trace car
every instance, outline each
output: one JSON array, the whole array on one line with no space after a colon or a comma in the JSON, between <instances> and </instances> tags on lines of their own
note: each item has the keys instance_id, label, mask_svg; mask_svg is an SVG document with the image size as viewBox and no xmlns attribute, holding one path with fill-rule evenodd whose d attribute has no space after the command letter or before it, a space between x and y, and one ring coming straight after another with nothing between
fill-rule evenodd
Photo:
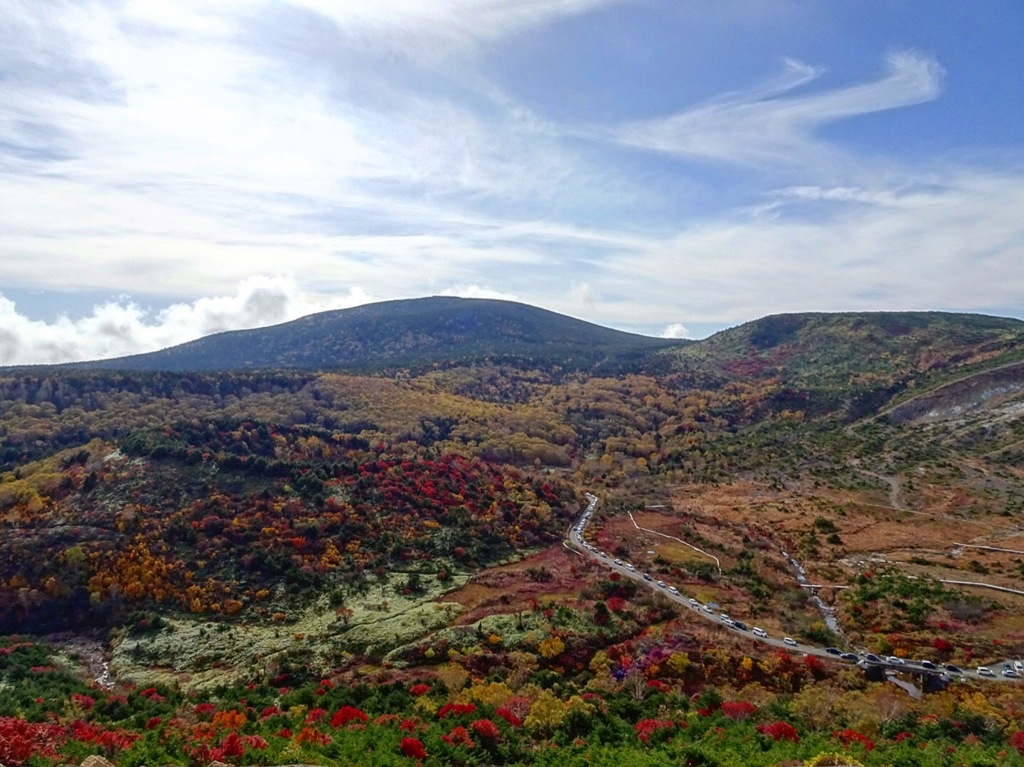
<instances>
[{"instance_id":1,"label":"car","mask_svg":"<svg viewBox=\"0 0 1024 767\"><path fill-rule=\"evenodd\" d=\"M660 588L666 588L666 585L664 581L658 579L657 584Z\"/></svg>"},{"instance_id":2,"label":"car","mask_svg":"<svg viewBox=\"0 0 1024 767\"><path fill-rule=\"evenodd\" d=\"M995 673L989 668L984 666L981 666L976 669L978 675L988 677L994 677Z\"/></svg>"},{"instance_id":3,"label":"car","mask_svg":"<svg viewBox=\"0 0 1024 767\"><path fill-rule=\"evenodd\" d=\"M732 623L734 628L741 630L747 630L746 624L741 621L737 620L733 620Z\"/></svg>"},{"instance_id":4,"label":"car","mask_svg":"<svg viewBox=\"0 0 1024 767\"><path fill-rule=\"evenodd\" d=\"M694 606L699 606L700 602L696 599L692 597L688 599L689 604L693 605ZM673 589L676 587L672 587Z\"/></svg>"},{"instance_id":5,"label":"car","mask_svg":"<svg viewBox=\"0 0 1024 767\"><path fill-rule=\"evenodd\" d=\"M635 572L635 568L632 564L628 563L627 562L626 567L629 571L631 571Z\"/></svg>"},{"instance_id":6,"label":"car","mask_svg":"<svg viewBox=\"0 0 1024 767\"><path fill-rule=\"evenodd\" d=\"M670 586L669 591L676 596L680 595L678 589L674 586ZM696 602L696 600L691 600L691 605L692 603L696 607L699 603Z\"/></svg>"},{"instance_id":7,"label":"car","mask_svg":"<svg viewBox=\"0 0 1024 767\"><path fill-rule=\"evenodd\" d=\"M905 661L901 658L891 655L886 657L885 661L890 664L897 665L905 665Z\"/></svg>"},{"instance_id":8,"label":"car","mask_svg":"<svg viewBox=\"0 0 1024 767\"><path fill-rule=\"evenodd\" d=\"M844 660L850 661L852 662L856 662L860 660L859 656L857 654L850 652L842 653L840 657Z\"/></svg>"},{"instance_id":9,"label":"car","mask_svg":"<svg viewBox=\"0 0 1024 767\"><path fill-rule=\"evenodd\" d=\"M753 634L759 637L763 638L767 638L768 634L762 629L758 627L751 628Z\"/></svg>"},{"instance_id":10,"label":"car","mask_svg":"<svg viewBox=\"0 0 1024 767\"><path fill-rule=\"evenodd\" d=\"M1014 669L1010 668L1003 669L1002 675L1007 678L1019 678L1018 673Z\"/></svg>"},{"instance_id":11,"label":"car","mask_svg":"<svg viewBox=\"0 0 1024 767\"><path fill-rule=\"evenodd\" d=\"M712 608L707 605L702 605L701 608L703 611L709 614L713 614L714 612Z\"/></svg>"},{"instance_id":12,"label":"car","mask_svg":"<svg viewBox=\"0 0 1024 767\"><path fill-rule=\"evenodd\" d=\"M608 559L608 555L606 552L602 551L600 551L599 554L600 557Z\"/></svg>"},{"instance_id":13,"label":"car","mask_svg":"<svg viewBox=\"0 0 1024 767\"><path fill-rule=\"evenodd\" d=\"M1015 660L1013 664L1015 670L1019 673L1024 672L1024 663L1020 660Z\"/></svg>"},{"instance_id":14,"label":"car","mask_svg":"<svg viewBox=\"0 0 1024 767\"><path fill-rule=\"evenodd\" d=\"M623 564L621 559L616 558L614 561L614 564L622 566L621 565Z\"/></svg>"},{"instance_id":15,"label":"car","mask_svg":"<svg viewBox=\"0 0 1024 767\"><path fill-rule=\"evenodd\" d=\"M963 672L961 668L953 664L946 664L944 667L946 671L957 674L962 674Z\"/></svg>"},{"instance_id":16,"label":"car","mask_svg":"<svg viewBox=\"0 0 1024 767\"><path fill-rule=\"evenodd\" d=\"M938 666L934 663L928 660L919 660L919 665L926 669L933 670L937 670Z\"/></svg>"},{"instance_id":17,"label":"car","mask_svg":"<svg viewBox=\"0 0 1024 767\"><path fill-rule=\"evenodd\" d=\"M723 624L729 627L736 627L736 623L731 619L725 616L722 620Z\"/></svg>"},{"instance_id":18,"label":"car","mask_svg":"<svg viewBox=\"0 0 1024 767\"><path fill-rule=\"evenodd\" d=\"M831 655L840 656L842 653L838 648L834 647L825 647L825 652Z\"/></svg>"},{"instance_id":19,"label":"car","mask_svg":"<svg viewBox=\"0 0 1024 767\"><path fill-rule=\"evenodd\" d=\"M730 619L730 617L727 613L723 612L719 614L719 616L722 621L725 621Z\"/></svg>"},{"instance_id":20,"label":"car","mask_svg":"<svg viewBox=\"0 0 1024 767\"><path fill-rule=\"evenodd\" d=\"M644 580L648 581L652 581L652 576L648 573L644 573L643 576Z\"/></svg>"},{"instance_id":21,"label":"car","mask_svg":"<svg viewBox=\"0 0 1024 767\"><path fill-rule=\"evenodd\" d=\"M867 653L864 657L867 661L875 663L880 663L882 658L873 653Z\"/></svg>"},{"instance_id":22,"label":"car","mask_svg":"<svg viewBox=\"0 0 1024 767\"><path fill-rule=\"evenodd\" d=\"M787 645L792 646L796 646L797 644L796 640L791 637L787 637L789 636L783 638L783 642Z\"/></svg>"}]
</instances>

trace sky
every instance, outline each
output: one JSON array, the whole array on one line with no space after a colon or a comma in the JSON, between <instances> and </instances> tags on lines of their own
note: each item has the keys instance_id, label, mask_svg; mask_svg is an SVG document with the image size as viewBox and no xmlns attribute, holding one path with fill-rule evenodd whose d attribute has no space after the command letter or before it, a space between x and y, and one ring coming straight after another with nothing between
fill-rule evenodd
<instances>
[{"instance_id":1,"label":"sky","mask_svg":"<svg viewBox=\"0 0 1024 767\"><path fill-rule=\"evenodd\" d=\"M773 313L811 311L942 310L1024 317L1024 1L1010 0L513 0L0 0L0 365L103 358L158 349L214 332L283 322L313 312L393 299L441 295L513 299L611 327L657 336L698 337Z\"/></svg>"}]
</instances>

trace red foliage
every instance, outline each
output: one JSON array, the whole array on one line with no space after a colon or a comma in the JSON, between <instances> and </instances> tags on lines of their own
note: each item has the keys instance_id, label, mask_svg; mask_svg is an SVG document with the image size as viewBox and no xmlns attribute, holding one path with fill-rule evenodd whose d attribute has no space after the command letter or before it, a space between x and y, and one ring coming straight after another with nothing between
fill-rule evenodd
<instances>
[{"instance_id":1,"label":"red foliage","mask_svg":"<svg viewBox=\"0 0 1024 767\"><path fill-rule=\"evenodd\" d=\"M472 748L476 745L470 737L468 732L463 726L456 726L449 734L441 736L442 740L452 746L464 746L467 748Z\"/></svg>"},{"instance_id":2,"label":"red foliage","mask_svg":"<svg viewBox=\"0 0 1024 767\"><path fill-rule=\"evenodd\" d=\"M520 727L523 723L522 719L515 715L511 710L506 707L499 707L495 712L498 716L502 717L508 724L514 728Z\"/></svg>"},{"instance_id":3,"label":"red foliage","mask_svg":"<svg viewBox=\"0 0 1024 767\"><path fill-rule=\"evenodd\" d=\"M424 745L420 740L410 737L404 737L400 743L400 749L403 755L419 760L425 759L427 755Z\"/></svg>"},{"instance_id":4,"label":"red foliage","mask_svg":"<svg viewBox=\"0 0 1024 767\"><path fill-rule=\"evenodd\" d=\"M420 684L413 685L410 689L410 693L415 696L419 696L429 692L430 688L427 684L420 683Z\"/></svg>"},{"instance_id":5,"label":"red foliage","mask_svg":"<svg viewBox=\"0 0 1024 767\"><path fill-rule=\"evenodd\" d=\"M873 741L865 735L855 730L849 729L845 729L833 733L836 738L842 742L844 746L849 746L853 743L860 743L868 751L873 750L875 745Z\"/></svg>"},{"instance_id":6,"label":"red foliage","mask_svg":"<svg viewBox=\"0 0 1024 767\"><path fill-rule=\"evenodd\" d=\"M627 604L626 600L620 597L612 597L606 600L606 605L609 610L614 613L620 614L625 611Z\"/></svg>"},{"instance_id":7,"label":"red foliage","mask_svg":"<svg viewBox=\"0 0 1024 767\"><path fill-rule=\"evenodd\" d=\"M827 675L827 671L823 662L817 657L810 655L806 655L803 660L804 665L806 668L816 680L822 679Z\"/></svg>"},{"instance_id":8,"label":"red foliage","mask_svg":"<svg viewBox=\"0 0 1024 767\"><path fill-rule=\"evenodd\" d=\"M267 741L262 737L258 735L244 735L243 739L246 745L250 748L258 750L266 749L269 745Z\"/></svg>"},{"instance_id":9,"label":"red foliage","mask_svg":"<svg viewBox=\"0 0 1024 767\"><path fill-rule=\"evenodd\" d=\"M353 721L368 722L368 716L363 712L357 708L346 705L339 709L331 718L330 723L332 727L338 728Z\"/></svg>"},{"instance_id":10,"label":"red foliage","mask_svg":"<svg viewBox=\"0 0 1024 767\"><path fill-rule=\"evenodd\" d=\"M663 738L670 734L668 731L675 727L675 723L671 720L646 719L637 723L634 728L639 740L644 744L648 744L653 736L658 733L662 733Z\"/></svg>"},{"instance_id":11,"label":"red foliage","mask_svg":"<svg viewBox=\"0 0 1024 767\"><path fill-rule=\"evenodd\" d=\"M1009 745L1017 750L1022 755L1024 755L1024 731L1018 731L1009 738Z\"/></svg>"},{"instance_id":12,"label":"red foliage","mask_svg":"<svg viewBox=\"0 0 1024 767\"><path fill-rule=\"evenodd\" d=\"M147 722L145 726L146 730L154 730L162 724L162 719L158 716L152 716Z\"/></svg>"},{"instance_id":13,"label":"red foliage","mask_svg":"<svg viewBox=\"0 0 1024 767\"><path fill-rule=\"evenodd\" d=\"M442 719L450 714L459 715L468 715L476 712L477 708L475 704L469 703L464 704L456 703L447 703L438 710L438 718Z\"/></svg>"},{"instance_id":14,"label":"red foliage","mask_svg":"<svg viewBox=\"0 0 1024 767\"><path fill-rule=\"evenodd\" d=\"M471 726L474 732L480 737L489 741L497 741L500 737L500 732L497 726L489 719L482 719L472 722Z\"/></svg>"},{"instance_id":15,"label":"red foliage","mask_svg":"<svg viewBox=\"0 0 1024 767\"><path fill-rule=\"evenodd\" d=\"M319 721L327 714L327 711L321 708L314 708L307 713L305 721L308 725Z\"/></svg>"},{"instance_id":16,"label":"red foliage","mask_svg":"<svg viewBox=\"0 0 1024 767\"><path fill-rule=\"evenodd\" d=\"M245 751L245 744L237 732L232 731L224 738L221 744L220 749L224 757L239 757L244 755Z\"/></svg>"},{"instance_id":17,"label":"red foliage","mask_svg":"<svg viewBox=\"0 0 1024 767\"><path fill-rule=\"evenodd\" d=\"M95 700L89 696L77 693L73 693L69 696L71 700L85 711L91 710L95 704Z\"/></svg>"},{"instance_id":18,"label":"red foliage","mask_svg":"<svg viewBox=\"0 0 1024 767\"><path fill-rule=\"evenodd\" d=\"M0 763L7 765L21 765L34 755L52 759L57 757L56 751L65 740L65 731L63 727L53 724L30 723L20 718L8 717L0 717Z\"/></svg>"},{"instance_id":19,"label":"red foliage","mask_svg":"<svg viewBox=\"0 0 1024 767\"><path fill-rule=\"evenodd\" d=\"M771 738L775 741L786 740L796 743L800 740L798 732L793 726L788 723L781 721L776 721L771 723L758 725L756 730L766 736Z\"/></svg>"}]
</instances>

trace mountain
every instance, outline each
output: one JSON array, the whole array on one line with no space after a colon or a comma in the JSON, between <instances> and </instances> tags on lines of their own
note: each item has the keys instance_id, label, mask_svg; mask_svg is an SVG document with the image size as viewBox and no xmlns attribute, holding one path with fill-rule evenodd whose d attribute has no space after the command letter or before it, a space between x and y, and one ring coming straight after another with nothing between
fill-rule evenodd
<instances>
[{"instance_id":1,"label":"mountain","mask_svg":"<svg viewBox=\"0 0 1024 767\"><path fill-rule=\"evenodd\" d=\"M604 367L614 371L656 350L680 346L686 341L646 337L606 328L535 307L508 301L446 297L434 297L382 302L341 310L320 313L271 327L220 333L156 352L69 365L79 369L113 369L129 371L187 371L287 369L368 371L489 359L525 358L573 369Z\"/></svg>"},{"instance_id":2,"label":"mountain","mask_svg":"<svg viewBox=\"0 0 1024 767\"><path fill-rule=\"evenodd\" d=\"M793 404L812 413L844 411L848 420L867 416L894 398L909 397L961 377L1024 359L1024 322L1013 319L958 313L930 312L786 313L761 318L715 334L700 342L666 352L676 370L693 384L715 389L729 382L777 381L780 397L797 397ZM1001 378L1024 377L1019 367L1011 367Z\"/></svg>"}]
</instances>

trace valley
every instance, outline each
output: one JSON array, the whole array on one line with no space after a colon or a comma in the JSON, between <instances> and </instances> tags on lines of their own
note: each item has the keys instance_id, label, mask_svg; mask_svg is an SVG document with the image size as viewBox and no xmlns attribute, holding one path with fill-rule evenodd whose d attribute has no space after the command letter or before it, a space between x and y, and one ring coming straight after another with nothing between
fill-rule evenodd
<instances>
[{"instance_id":1,"label":"valley","mask_svg":"<svg viewBox=\"0 0 1024 767\"><path fill-rule=\"evenodd\" d=\"M48 767L99 752L116 764L359 764L371 752L373 764L545 764L556 758L584 765L628 758L644 764L735 765L827 764L828 753L868 765L1012 764L1024 748L1024 684L1003 672L1024 655L1024 407L1020 407L1024 323L996 318L922 313L780 315L755 321L699 342L667 344L576 324L518 305L460 300L375 308L211 340L124 362L0 371L0 744L0 764ZM940 673L944 683L916 697L886 680L885 669L912 692ZM74 634L95 638L88 651L75 649ZM111 674L97 685L97 663Z\"/></svg>"}]
</instances>

